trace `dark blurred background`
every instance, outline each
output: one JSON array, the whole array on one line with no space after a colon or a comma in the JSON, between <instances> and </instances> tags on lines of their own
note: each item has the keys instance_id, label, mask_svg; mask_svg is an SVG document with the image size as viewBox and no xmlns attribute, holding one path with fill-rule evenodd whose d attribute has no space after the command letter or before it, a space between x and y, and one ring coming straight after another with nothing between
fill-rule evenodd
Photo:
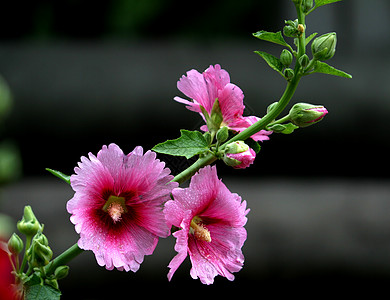
<instances>
[{"instance_id":1,"label":"dark blurred background","mask_svg":"<svg viewBox=\"0 0 390 300\"><path fill-rule=\"evenodd\" d=\"M115 142L127 153L137 145L149 149L159 142L179 136L179 129L198 129L202 123L199 117L171 99L179 93L176 81L191 68L202 71L212 64L218 63L230 73L231 80L245 92L246 114L263 116L269 104L279 99L285 87L284 80L252 51L261 50L279 56L281 47L255 39L251 34L259 30L280 31L286 19L296 19L292 1L231 0L186 2L174 0L131 0L91 1L64 0L60 1L10 1L3 3L0 21L0 73L8 84L13 98L12 109L1 125L0 138L8 143L21 156L22 170L18 180L3 187L0 210L15 220L20 219L24 205L31 204L38 217L45 225L46 233L57 255L78 239L65 208L66 201L73 196L71 188L44 171L48 167L71 174L81 156L91 152L96 154L103 145ZM270 141L264 142L255 164L247 170L232 170L219 163L219 174L230 189L246 199L251 210L247 227L248 239L244 247L245 266L233 283L219 277L211 288L189 278L189 264L181 267L170 284L166 281L167 265L175 253L173 237L160 242L153 256L147 257L137 273L110 272L98 267L92 253L84 253L71 264L71 275L61 282L65 299L100 299L107 294L113 297L132 292L137 288L155 286L146 292L173 293L179 287L198 290L202 293L246 290L265 295L296 294L333 292L337 288L344 288L347 293L375 286L376 290L390 282L390 191L388 165L388 116L390 112L389 57L390 6L387 0L346 0L316 10L307 19L307 33L338 32L337 54L329 63L353 75L353 80L318 74L303 78L291 104L302 101L325 105L330 112L321 123L288 135L272 135ZM188 164L182 160L161 156L175 175Z\"/></svg>"}]
</instances>

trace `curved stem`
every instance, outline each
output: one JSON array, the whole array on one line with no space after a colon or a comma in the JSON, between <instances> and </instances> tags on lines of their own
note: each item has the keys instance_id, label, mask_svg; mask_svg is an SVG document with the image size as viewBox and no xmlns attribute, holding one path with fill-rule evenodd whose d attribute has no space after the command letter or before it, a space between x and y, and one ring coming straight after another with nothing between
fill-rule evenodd
<instances>
[{"instance_id":1,"label":"curved stem","mask_svg":"<svg viewBox=\"0 0 390 300\"><path fill-rule=\"evenodd\" d=\"M64 265L83 252L84 252L84 250L78 247L77 243L76 243L53 260L46 266L45 267L45 273L48 275L53 274L56 269L59 266Z\"/></svg>"}]
</instances>

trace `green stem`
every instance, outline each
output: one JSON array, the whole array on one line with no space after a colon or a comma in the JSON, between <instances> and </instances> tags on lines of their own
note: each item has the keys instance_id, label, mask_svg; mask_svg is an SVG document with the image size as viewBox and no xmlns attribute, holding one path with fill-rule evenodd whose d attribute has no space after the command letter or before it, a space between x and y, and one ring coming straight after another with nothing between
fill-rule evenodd
<instances>
[{"instance_id":1,"label":"green stem","mask_svg":"<svg viewBox=\"0 0 390 300\"><path fill-rule=\"evenodd\" d=\"M182 172L173 178L175 179L171 180L180 184L186 181L192 177L199 169L207 165L211 164L217 159L213 153L210 153L205 156L200 158L192 165Z\"/></svg>"},{"instance_id":2,"label":"green stem","mask_svg":"<svg viewBox=\"0 0 390 300\"><path fill-rule=\"evenodd\" d=\"M31 245L32 237L33 236L26 236L26 241L25 252L23 258L22 263L19 270L20 273L23 273L27 262L27 252Z\"/></svg>"},{"instance_id":3,"label":"green stem","mask_svg":"<svg viewBox=\"0 0 390 300\"><path fill-rule=\"evenodd\" d=\"M65 265L74 258L83 252L85 251L81 249L80 249L76 243L53 260L46 266L45 267L45 271L46 275L51 275L49 274L55 273L54 272L58 266Z\"/></svg>"},{"instance_id":4,"label":"green stem","mask_svg":"<svg viewBox=\"0 0 390 300\"><path fill-rule=\"evenodd\" d=\"M289 114L267 125L267 129L270 126L278 124L280 124L290 121L290 116Z\"/></svg>"}]
</instances>

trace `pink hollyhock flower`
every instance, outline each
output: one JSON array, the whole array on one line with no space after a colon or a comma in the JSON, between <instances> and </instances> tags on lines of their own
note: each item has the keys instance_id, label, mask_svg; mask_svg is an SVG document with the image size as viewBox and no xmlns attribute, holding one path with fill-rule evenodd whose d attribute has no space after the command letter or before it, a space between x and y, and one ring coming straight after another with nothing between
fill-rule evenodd
<instances>
[{"instance_id":1,"label":"pink hollyhock flower","mask_svg":"<svg viewBox=\"0 0 390 300\"><path fill-rule=\"evenodd\" d=\"M104 266L109 270L116 269L137 272L145 256L153 253L158 241L158 237L168 237L169 229L166 224L162 208L163 203L170 199L170 193L177 183L170 182L173 178L163 162L156 159L156 153L149 151L143 154L142 147L137 147L126 156L116 144L111 144L103 147L96 156L90 153L88 158L81 156L81 161L75 169L76 174L71 176L71 185L76 194L67 202L67 211L72 214L70 219L75 225L75 230L81 235L77 245L82 249L93 251L99 266Z\"/></svg>"},{"instance_id":2,"label":"pink hollyhock flower","mask_svg":"<svg viewBox=\"0 0 390 300\"><path fill-rule=\"evenodd\" d=\"M200 107L201 105L210 115L216 99L218 99L223 120L220 126L226 126L230 129L236 131L241 131L253 124L245 118L260 118L254 117L243 117L243 113L245 107L243 103L244 94L240 88L234 84L230 83L230 78L229 74L226 70L222 69L220 65L216 64L215 66L210 65L201 75L197 70L192 70L188 71L186 76L183 75L177 84L178 89L187 96L193 100L190 101L175 96L174 100L187 105L187 109L200 113L204 120L205 119ZM263 130L251 137L257 141L268 140L268 135L272 133ZM207 126L202 126L200 130L207 131Z\"/></svg>"},{"instance_id":3,"label":"pink hollyhock flower","mask_svg":"<svg viewBox=\"0 0 390 300\"><path fill-rule=\"evenodd\" d=\"M243 266L244 258L241 249L247 236L244 226L247 220L246 215L249 211L246 207L246 202L241 200L240 196L230 192L227 188L217 177L216 167L207 166L194 175L188 188L175 188L172 193L175 200L171 200L166 203L164 211L168 225L181 228L172 235L177 238L175 248L178 253L170 262L169 267L168 279L170 280L177 269L189 253L192 266L190 273L191 277L195 279L199 277L203 284L212 284L215 276L220 275L230 280L234 280L232 273L240 270Z\"/></svg>"}]
</instances>

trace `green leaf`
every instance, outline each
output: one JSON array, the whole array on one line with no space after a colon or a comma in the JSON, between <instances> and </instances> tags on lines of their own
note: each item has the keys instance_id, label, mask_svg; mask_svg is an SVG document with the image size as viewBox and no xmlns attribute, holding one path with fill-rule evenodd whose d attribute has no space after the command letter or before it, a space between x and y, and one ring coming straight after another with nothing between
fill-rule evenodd
<instances>
[{"instance_id":1,"label":"green leaf","mask_svg":"<svg viewBox=\"0 0 390 300\"><path fill-rule=\"evenodd\" d=\"M317 61L314 67L314 69L312 73L321 73L338 76L348 78L352 78L352 75L349 74L343 71L337 69L323 62Z\"/></svg>"},{"instance_id":2,"label":"green leaf","mask_svg":"<svg viewBox=\"0 0 390 300\"><path fill-rule=\"evenodd\" d=\"M269 66L280 74L284 77L283 70L284 67L280 60L276 57L272 55L265 52L259 51L255 51L255 53L259 55L266 61Z\"/></svg>"},{"instance_id":3,"label":"green leaf","mask_svg":"<svg viewBox=\"0 0 390 300\"><path fill-rule=\"evenodd\" d=\"M315 6L306 13L306 15L310 14L313 11L317 8L318 8L325 5L330 4L341 1L343 0L316 0L315 2Z\"/></svg>"},{"instance_id":4,"label":"green leaf","mask_svg":"<svg viewBox=\"0 0 390 300\"><path fill-rule=\"evenodd\" d=\"M69 184L70 184L70 176L63 173L59 171L53 170L49 168L46 168L47 171L59 178L63 180Z\"/></svg>"},{"instance_id":5,"label":"green leaf","mask_svg":"<svg viewBox=\"0 0 390 300\"><path fill-rule=\"evenodd\" d=\"M314 9L315 9L321 6L337 2L341 1L343 0L316 0L315 3Z\"/></svg>"},{"instance_id":6,"label":"green leaf","mask_svg":"<svg viewBox=\"0 0 390 300\"><path fill-rule=\"evenodd\" d=\"M174 156L184 156L188 159L198 154L201 154L209 149L209 144L205 137L199 131L195 131L181 130L181 135L178 139L166 141L155 146L152 150L157 152Z\"/></svg>"},{"instance_id":7,"label":"green leaf","mask_svg":"<svg viewBox=\"0 0 390 300\"><path fill-rule=\"evenodd\" d=\"M45 285L38 284L34 285L28 286L26 288L25 300L59 300L61 295L60 291L48 285Z\"/></svg>"},{"instance_id":8,"label":"green leaf","mask_svg":"<svg viewBox=\"0 0 390 300\"><path fill-rule=\"evenodd\" d=\"M312 34L308 37L306 37L305 42L306 47L310 42L318 33L317 34L316 32Z\"/></svg>"},{"instance_id":9,"label":"green leaf","mask_svg":"<svg viewBox=\"0 0 390 300\"><path fill-rule=\"evenodd\" d=\"M290 47L290 45L286 43L280 31L275 33L271 32L267 32L267 31L262 30L255 33L253 33L253 36L259 39L267 41L278 44L283 46Z\"/></svg>"}]
</instances>

